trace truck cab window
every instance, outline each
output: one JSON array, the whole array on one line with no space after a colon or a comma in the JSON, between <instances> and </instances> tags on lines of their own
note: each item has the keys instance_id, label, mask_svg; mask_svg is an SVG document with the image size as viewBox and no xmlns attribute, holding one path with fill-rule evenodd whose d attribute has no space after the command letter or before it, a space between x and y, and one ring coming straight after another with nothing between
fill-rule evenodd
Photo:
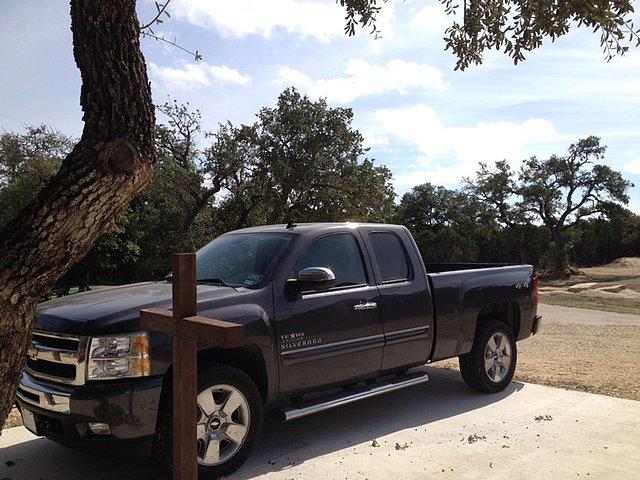
<instances>
[{"instance_id":1,"label":"truck cab window","mask_svg":"<svg viewBox=\"0 0 640 480\"><path fill-rule=\"evenodd\" d=\"M298 261L295 268L295 274L306 267L326 267L332 270L336 278L336 286L359 285L366 284L367 280L361 252L356 239L353 235L346 233L326 236L314 241L307 251Z\"/></svg>"},{"instance_id":2,"label":"truck cab window","mask_svg":"<svg viewBox=\"0 0 640 480\"><path fill-rule=\"evenodd\" d=\"M226 285L234 287L243 287L252 289L259 288L274 266L281 255L285 252L293 236L287 234L257 233L222 235L202 248L197 253L197 280L220 280Z\"/></svg>"},{"instance_id":3,"label":"truck cab window","mask_svg":"<svg viewBox=\"0 0 640 480\"><path fill-rule=\"evenodd\" d=\"M395 234L386 232L373 232L369 236L379 270L382 278L382 282L388 282L404 280L408 278L410 273L409 266L404 249L400 240Z\"/></svg>"}]
</instances>

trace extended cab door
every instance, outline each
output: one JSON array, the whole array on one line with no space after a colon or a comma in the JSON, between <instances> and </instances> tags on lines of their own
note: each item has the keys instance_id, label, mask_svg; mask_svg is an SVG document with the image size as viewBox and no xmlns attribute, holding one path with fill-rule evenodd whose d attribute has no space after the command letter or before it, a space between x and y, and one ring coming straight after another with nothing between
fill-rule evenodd
<instances>
[{"instance_id":1,"label":"extended cab door","mask_svg":"<svg viewBox=\"0 0 640 480\"><path fill-rule=\"evenodd\" d=\"M406 228L395 228L380 226L362 226L360 230L365 240L368 249L372 254L372 262L375 274L375 280L379 290L378 308L379 314L383 321L385 340L382 365L381 369L383 373L403 369L413 365L420 365L426 363L432 349L434 320L431 294L423 263L412 237Z\"/></svg>"},{"instance_id":2,"label":"extended cab door","mask_svg":"<svg viewBox=\"0 0 640 480\"><path fill-rule=\"evenodd\" d=\"M276 302L276 327L280 373L280 392L285 395L312 389L316 387L342 383L378 374L380 368L384 342L383 330L378 313L378 290L370 280L372 273L368 271L357 231L349 231L329 234L318 238L298 257L289 278L295 278L300 270L307 267L323 267L331 269L335 275L335 286L327 290L306 291L298 297L284 294Z\"/></svg>"}]
</instances>

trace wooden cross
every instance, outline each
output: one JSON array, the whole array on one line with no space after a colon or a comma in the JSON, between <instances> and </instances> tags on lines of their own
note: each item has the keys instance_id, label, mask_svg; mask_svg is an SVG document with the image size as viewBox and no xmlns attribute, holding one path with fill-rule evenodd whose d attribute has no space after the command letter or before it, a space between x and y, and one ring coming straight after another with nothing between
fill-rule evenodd
<instances>
[{"instance_id":1,"label":"wooden cross","mask_svg":"<svg viewBox=\"0 0 640 480\"><path fill-rule=\"evenodd\" d=\"M197 347L198 343L225 348L234 348L242 346L244 342L244 327L238 324L197 316L196 265L196 254L174 254L173 259L173 272L172 283L173 311L154 308L140 310L140 322L142 327L167 333L173 335L173 480L197 480L197 443L196 439L197 405Z\"/></svg>"}]
</instances>

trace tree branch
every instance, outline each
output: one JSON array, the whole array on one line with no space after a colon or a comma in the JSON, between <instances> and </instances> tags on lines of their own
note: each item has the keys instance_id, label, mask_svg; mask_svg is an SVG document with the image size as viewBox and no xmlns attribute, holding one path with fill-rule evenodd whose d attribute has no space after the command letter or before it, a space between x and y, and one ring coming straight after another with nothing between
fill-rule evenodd
<instances>
[{"instance_id":1,"label":"tree branch","mask_svg":"<svg viewBox=\"0 0 640 480\"><path fill-rule=\"evenodd\" d=\"M149 28L157 22L162 23L160 17L166 10L171 0L166 0L165 4L160 5L159 3L155 3L157 11L156 16L147 24L143 26L140 26L140 30L143 31ZM166 15L169 16L168 12L166 12Z\"/></svg>"}]
</instances>

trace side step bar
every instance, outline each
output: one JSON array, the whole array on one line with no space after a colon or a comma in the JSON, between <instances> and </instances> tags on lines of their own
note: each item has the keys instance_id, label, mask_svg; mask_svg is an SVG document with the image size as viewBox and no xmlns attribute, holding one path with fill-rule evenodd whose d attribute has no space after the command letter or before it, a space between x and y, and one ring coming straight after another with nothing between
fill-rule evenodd
<instances>
[{"instance_id":1,"label":"side step bar","mask_svg":"<svg viewBox=\"0 0 640 480\"><path fill-rule=\"evenodd\" d=\"M421 371L417 371L398 377L392 378L383 382L352 389L330 396L324 397L307 402L301 403L275 410L273 413L276 419L284 422L292 420L308 415L351 403L365 398L369 398L411 386L427 382L429 378L426 372Z\"/></svg>"}]
</instances>

